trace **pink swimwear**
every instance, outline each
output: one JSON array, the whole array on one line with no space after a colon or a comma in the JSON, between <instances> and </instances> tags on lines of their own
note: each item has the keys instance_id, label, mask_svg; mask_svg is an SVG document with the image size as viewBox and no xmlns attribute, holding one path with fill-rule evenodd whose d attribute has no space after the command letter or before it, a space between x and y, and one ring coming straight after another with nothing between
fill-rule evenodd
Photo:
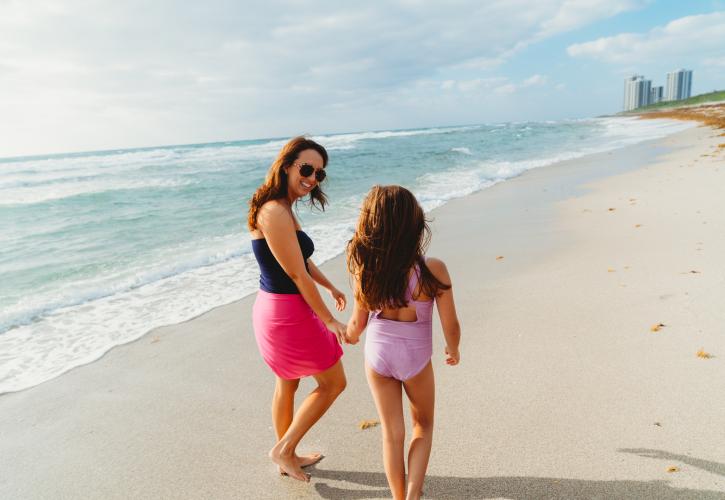
<instances>
[{"instance_id":1,"label":"pink swimwear","mask_svg":"<svg viewBox=\"0 0 725 500\"><path fill-rule=\"evenodd\" d=\"M365 344L365 358L367 363L376 373L402 381L412 378L423 370L432 357L432 328L433 300L423 301L413 300L412 297L419 280L420 268L416 265L409 282L406 294L406 300L415 307L417 321L407 322L391 320L379 317L380 311L371 313L368 323Z\"/></svg>"},{"instance_id":2,"label":"pink swimwear","mask_svg":"<svg viewBox=\"0 0 725 500\"><path fill-rule=\"evenodd\" d=\"M284 271L273 255L266 240L262 238L252 240L253 251L260 266L260 287L253 309L253 327L259 350L264 360L276 375L284 379L292 380L322 372L333 366L340 358L343 353L336 336L324 325L304 299L294 283ZM307 234L299 229L296 234L305 263L314 251L314 244Z\"/></svg>"},{"instance_id":3,"label":"pink swimwear","mask_svg":"<svg viewBox=\"0 0 725 500\"><path fill-rule=\"evenodd\" d=\"M300 294L274 294L259 289L253 310L253 319L254 331L259 350L264 360L274 373L281 378L290 380L320 373L331 367L339 360L343 353L335 335L327 329Z\"/></svg>"}]
</instances>

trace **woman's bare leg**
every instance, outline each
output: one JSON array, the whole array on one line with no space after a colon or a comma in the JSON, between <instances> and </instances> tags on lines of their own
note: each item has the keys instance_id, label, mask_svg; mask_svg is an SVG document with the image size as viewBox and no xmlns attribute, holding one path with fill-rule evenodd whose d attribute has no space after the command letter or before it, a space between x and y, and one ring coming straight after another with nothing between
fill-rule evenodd
<instances>
[{"instance_id":1,"label":"woman's bare leg","mask_svg":"<svg viewBox=\"0 0 725 500\"><path fill-rule=\"evenodd\" d=\"M275 389L272 402L272 419L278 441L289 427L293 419L294 411L294 399L296 391L299 385L299 379L288 380L277 377Z\"/></svg>"},{"instance_id":2,"label":"woman's bare leg","mask_svg":"<svg viewBox=\"0 0 725 500\"><path fill-rule=\"evenodd\" d=\"M274 395L272 398L272 422L274 425L274 431L277 436L277 441L279 441L287 430L292 422L295 406L295 394L300 384L300 379L289 380L277 377L277 384L274 389ZM309 465L315 464L322 459L322 454L318 453L309 453L305 455L296 455L300 467L306 467ZM281 474L287 474L280 468Z\"/></svg>"},{"instance_id":3,"label":"woman's bare leg","mask_svg":"<svg viewBox=\"0 0 725 500\"><path fill-rule=\"evenodd\" d=\"M302 470L296 459L295 451L299 442L306 433L326 411L344 389L346 385L346 379L342 365L339 360L334 366L323 372L313 375L319 386L309 394L297 411L287 429L277 443L269 453L270 458L286 473L297 480L308 481L309 477Z\"/></svg>"},{"instance_id":4,"label":"woman's bare leg","mask_svg":"<svg viewBox=\"0 0 725 500\"><path fill-rule=\"evenodd\" d=\"M289 427L293 419L294 411L294 397L299 385L299 379L288 380L277 377L275 390L272 402L272 418L278 442L280 440ZM305 467L318 462L323 456L319 453L310 453L312 454L298 455L296 457L298 462L301 467ZM281 468L280 473L285 473Z\"/></svg>"},{"instance_id":5,"label":"woman's bare leg","mask_svg":"<svg viewBox=\"0 0 725 500\"><path fill-rule=\"evenodd\" d=\"M405 470L404 451L405 427L402 404L402 389L401 382L392 378L381 376L366 364L366 373L370 388L381 420L383 441L383 459L386 476L394 499L401 500L405 498Z\"/></svg>"},{"instance_id":6,"label":"woman's bare leg","mask_svg":"<svg viewBox=\"0 0 725 500\"><path fill-rule=\"evenodd\" d=\"M412 421L412 436L408 456L408 479L406 500L416 500L420 498L430 455L432 444L434 413L435 387L433 369L430 361L425 368L414 377L403 382L403 386L410 401Z\"/></svg>"}]
</instances>

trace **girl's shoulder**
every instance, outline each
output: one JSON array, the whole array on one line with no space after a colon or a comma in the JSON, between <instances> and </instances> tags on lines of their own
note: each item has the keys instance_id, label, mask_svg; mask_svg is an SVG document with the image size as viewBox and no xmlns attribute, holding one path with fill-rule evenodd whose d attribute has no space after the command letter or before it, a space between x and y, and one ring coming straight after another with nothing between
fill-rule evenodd
<instances>
[{"instance_id":1,"label":"girl's shoulder","mask_svg":"<svg viewBox=\"0 0 725 500\"><path fill-rule=\"evenodd\" d=\"M435 278L439 280L444 282L448 282L449 277L447 268L443 260L433 257L428 256L424 257L426 265Z\"/></svg>"}]
</instances>

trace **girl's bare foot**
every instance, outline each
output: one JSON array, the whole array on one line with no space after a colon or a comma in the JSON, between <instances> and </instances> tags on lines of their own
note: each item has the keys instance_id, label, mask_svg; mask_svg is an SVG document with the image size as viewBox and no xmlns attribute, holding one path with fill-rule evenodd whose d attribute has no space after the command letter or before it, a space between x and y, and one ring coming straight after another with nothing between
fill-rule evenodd
<instances>
[{"instance_id":1,"label":"girl's bare foot","mask_svg":"<svg viewBox=\"0 0 725 500\"><path fill-rule=\"evenodd\" d=\"M313 465L317 463L324 458L324 455L317 453L310 453L312 454L299 455L295 455L296 460L301 468L307 467ZM280 466L279 471L281 475L288 475Z\"/></svg>"},{"instance_id":2,"label":"girl's bare foot","mask_svg":"<svg viewBox=\"0 0 725 500\"><path fill-rule=\"evenodd\" d=\"M309 482L310 476L302 471L295 453L285 453L279 449L281 447L278 443L269 453L269 456L275 464L277 464L281 472L295 479L306 482Z\"/></svg>"}]
</instances>

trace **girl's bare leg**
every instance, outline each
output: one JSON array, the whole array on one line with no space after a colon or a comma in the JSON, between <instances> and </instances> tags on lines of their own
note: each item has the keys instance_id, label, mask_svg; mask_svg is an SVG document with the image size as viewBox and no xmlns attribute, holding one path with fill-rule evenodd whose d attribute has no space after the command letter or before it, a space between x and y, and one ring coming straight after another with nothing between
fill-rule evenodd
<instances>
[{"instance_id":1,"label":"girl's bare leg","mask_svg":"<svg viewBox=\"0 0 725 500\"><path fill-rule=\"evenodd\" d=\"M289 427L293 419L294 409L294 397L299 384L299 379L288 380L277 377L275 390L272 403L272 418L278 442L280 440ZM302 468L318 462L323 456L319 453L313 453L304 455L296 455L297 461ZM285 472L280 469L281 474Z\"/></svg>"},{"instance_id":2,"label":"girl's bare leg","mask_svg":"<svg viewBox=\"0 0 725 500\"><path fill-rule=\"evenodd\" d=\"M431 450L432 444L434 413L435 387L433 369L430 361L425 368L414 377L403 382L403 386L410 401L412 421L412 436L408 456L408 479L406 500L416 500L420 498Z\"/></svg>"},{"instance_id":3,"label":"girl's bare leg","mask_svg":"<svg viewBox=\"0 0 725 500\"><path fill-rule=\"evenodd\" d=\"M296 479L309 482L309 476L303 472L296 458L296 448L299 442L306 433L320 418L344 389L346 385L346 379L342 365L339 360L334 366L323 372L313 375L319 386L309 394L295 414L283 435L269 453L270 458L280 467L283 472Z\"/></svg>"},{"instance_id":4,"label":"girl's bare leg","mask_svg":"<svg viewBox=\"0 0 725 500\"><path fill-rule=\"evenodd\" d=\"M394 499L401 500L405 498L405 473L404 450L405 428L402 404L402 386L400 381L392 378L381 376L366 364L366 372L369 385L381 420L383 440L383 459L386 476Z\"/></svg>"}]
</instances>

